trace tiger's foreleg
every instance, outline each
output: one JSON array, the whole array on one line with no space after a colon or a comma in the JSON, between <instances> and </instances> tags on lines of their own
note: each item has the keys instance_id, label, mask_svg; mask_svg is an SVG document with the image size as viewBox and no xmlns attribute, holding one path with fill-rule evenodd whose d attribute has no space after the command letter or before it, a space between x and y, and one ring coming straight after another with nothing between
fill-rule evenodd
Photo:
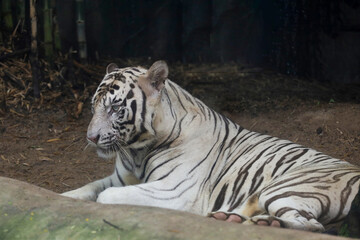
<instances>
[{"instance_id":1,"label":"tiger's foreleg","mask_svg":"<svg viewBox=\"0 0 360 240\"><path fill-rule=\"evenodd\" d=\"M114 175L112 175L103 179L92 182L81 187L77 189L65 192L60 195L64 196L83 200L95 201L96 200L99 193L110 186L113 181Z\"/></svg>"},{"instance_id":2,"label":"tiger's foreleg","mask_svg":"<svg viewBox=\"0 0 360 240\"><path fill-rule=\"evenodd\" d=\"M111 187L100 193L97 199L97 202L105 204L124 204L156 207L172 209L178 210L189 211L189 207L193 201L190 201L186 193L183 194L181 198L177 197L182 193L180 189L173 190L172 185L166 182L159 181L140 184L122 187Z\"/></svg>"},{"instance_id":3,"label":"tiger's foreleg","mask_svg":"<svg viewBox=\"0 0 360 240\"><path fill-rule=\"evenodd\" d=\"M64 196L83 200L96 201L99 194L100 193L110 187L120 187L125 186L131 184L137 183L137 181L131 172L127 171L120 162L117 165L113 174L100 180L95 181L81 187L77 189L62 193L61 195Z\"/></svg>"}]
</instances>

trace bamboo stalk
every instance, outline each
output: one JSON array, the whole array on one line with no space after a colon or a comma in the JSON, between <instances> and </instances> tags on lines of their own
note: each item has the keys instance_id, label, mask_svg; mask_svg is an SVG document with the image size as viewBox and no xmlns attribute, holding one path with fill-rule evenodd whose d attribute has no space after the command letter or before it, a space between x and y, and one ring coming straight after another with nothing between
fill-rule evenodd
<instances>
[{"instance_id":1,"label":"bamboo stalk","mask_svg":"<svg viewBox=\"0 0 360 240\"><path fill-rule=\"evenodd\" d=\"M16 4L17 8L18 9L16 18L17 20L21 20L24 21L25 17L25 0L16 0Z\"/></svg>"},{"instance_id":2,"label":"bamboo stalk","mask_svg":"<svg viewBox=\"0 0 360 240\"><path fill-rule=\"evenodd\" d=\"M50 6L51 5L50 0L44 0L43 2L44 6L43 10L44 16L44 45L45 55L46 57L51 58L53 57L53 45L52 26L53 26L52 21L52 10Z\"/></svg>"},{"instance_id":3,"label":"bamboo stalk","mask_svg":"<svg viewBox=\"0 0 360 240\"><path fill-rule=\"evenodd\" d=\"M31 29L31 44L30 57L30 61L32 72L33 83L34 97L39 99L40 95L39 82L41 77L39 60L38 59L37 29L37 25L36 4L36 0L28 0L30 1L30 5L29 9L30 13Z\"/></svg>"},{"instance_id":4,"label":"bamboo stalk","mask_svg":"<svg viewBox=\"0 0 360 240\"><path fill-rule=\"evenodd\" d=\"M2 14L5 29L10 32L13 30L13 22L11 8L11 0L2 0L1 9L1 16Z\"/></svg>"},{"instance_id":5,"label":"bamboo stalk","mask_svg":"<svg viewBox=\"0 0 360 240\"><path fill-rule=\"evenodd\" d=\"M54 43L54 47L56 51L60 51L61 49L61 43L60 36L59 27L56 21L54 21L53 24L53 29L54 29L53 33Z\"/></svg>"},{"instance_id":6,"label":"bamboo stalk","mask_svg":"<svg viewBox=\"0 0 360 240\"><path fill-rule=\"evenodd\" d=\"M61 49L61 42L60 37L59 26L57 20L56 11L55 13L53 12L52 18L53 17L52 21L53 27L52 25L53 33L52 31L53 36L53 40L54 46L55 51L60 51ZM50 5L52 9L56 9L56 1L51 1L50 4L52 5Z\"/></svg>"},{"instance_id":7,"label":"bamboo stalk","mask_svg":"<svg viewBox=\"0 0 360 240\"><path fill-rule=\"evenodd\" d=\"M29 0L30 2L30 12L31 30L31 53L37 56L37 23L36 6L36 0Z\"/></svg>"},{"instance_id":8,"label":"bamboo stalk","mask_svg":"<svg viewBox=\"0 0 360 240\"><path fill-rule=\"evenodd\" d=\"M84 9L84 0L76 0L77 21L77 33L79 52L79 56L81 61L86 61L87 57L87 47L85 29Z\"/></svg>"},{"instance_id":9,"label":"bamboo stalk","mask_svg":"<svg viewBox=\"0 0 360 240\"><path fill-rule=\"evenodd\" d=\"M24 19L25 17L25 10L26 12L25 7L25 1L27 0L18 0L18 5L20 9L20 18Z\"/></svg>"}]
</instances>

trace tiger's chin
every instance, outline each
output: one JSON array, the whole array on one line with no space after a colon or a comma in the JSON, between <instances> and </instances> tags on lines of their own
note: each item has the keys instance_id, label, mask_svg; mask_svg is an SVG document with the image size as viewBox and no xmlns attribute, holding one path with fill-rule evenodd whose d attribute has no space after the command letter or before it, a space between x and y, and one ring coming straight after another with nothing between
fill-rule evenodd
<instances>
[{"instance_id":1,"label":"tiger's chin","mask_svg":"<svg viewBox=\"0 0 360 240\"><path fill-rule=\"evenodd\" d=\"M111 159L116 157L116 153L115 151L99 148L97 148L97 153L100 158L107 159Z\"/></svg>"}]
</instances>

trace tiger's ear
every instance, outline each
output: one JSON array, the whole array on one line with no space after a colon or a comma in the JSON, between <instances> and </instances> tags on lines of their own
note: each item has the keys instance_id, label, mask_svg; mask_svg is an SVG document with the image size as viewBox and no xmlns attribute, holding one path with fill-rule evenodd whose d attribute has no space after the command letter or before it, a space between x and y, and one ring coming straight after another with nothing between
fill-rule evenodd
<instances>
[{"instance_id":1,"label":"tiger's ear","mask_svg":"<svg viewBox=\"0 0 360 240\"><path fill-rule=\"evenodd\" d=\"M149 69L146 74L145 76L140 79L139 84L140 85L147 96L151 96L152 94L160 92L163 87L165 86L164 83L168 76L168 67L165 61L156 61Z\"/></svg>"},{"instance_id":2,"label":"tiger's ear","mask_svg":"<svg viewBox=\"0 0 360 240\"><path fill-rule=\"evenodd\" d=\"M159 91L164 87L164 83L168 76L168 67L165 61L163 61L159 60L161 61L156 61L149 69L147 73L147 78L151 85L152 86L157 90Z\"/></svg>"},{"instance_id":3,"label":"tiger's ear","mask_svg":"<svg viewBox=\"0 0 360 240\"><path fill-rule=\"evenodd\" d=\"M106 70L106 74L108 74L114 71L114 70L119 68L115 63L111 63L107 66Z\"/></svg>"}]
</instances>

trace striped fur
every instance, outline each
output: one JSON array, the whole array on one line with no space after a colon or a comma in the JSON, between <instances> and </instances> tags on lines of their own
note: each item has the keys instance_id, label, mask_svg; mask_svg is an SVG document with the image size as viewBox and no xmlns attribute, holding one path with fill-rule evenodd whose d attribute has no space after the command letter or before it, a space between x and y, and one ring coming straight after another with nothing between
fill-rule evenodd
<instances>
[{"instance_id":1,"label":"striped fur","mask_svg":"<svg viewBox=\"0 0 360 240\"><path fill-rule=\"evenodd\" d=\"M186 211L206 216L219 212L238 215L243 219L245 224L254 224L260 220L270 222L275 219L284 227L314 231L323 231L340 223L347 214L360 185L360 169L344 161L333 158L309 148L291 142L255 132L248 131L210 108L167 78L167 65L159 60L149 70L139 67L134 67L119 69L113 66L104 77L93 98L94 115L88 129L88 137L97 148L100 156L107 157L116 157L116 165L114 173L108 177L62 195L104 203L131 204L169 208Z\"/></svg>"}]
</instances>

